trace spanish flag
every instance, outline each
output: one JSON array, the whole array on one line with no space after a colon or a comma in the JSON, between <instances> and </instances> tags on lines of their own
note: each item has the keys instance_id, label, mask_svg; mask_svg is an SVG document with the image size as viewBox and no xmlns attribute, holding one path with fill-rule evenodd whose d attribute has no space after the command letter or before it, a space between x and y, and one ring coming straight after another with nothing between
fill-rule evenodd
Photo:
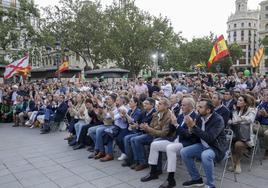
<instances>
[{"instance_id":1,"label":"spanish flag","mask_svg":"<svg viewBox=\"0 0 268 188\"><path fill-rule=\"evenodd\" d=\"M264 48L260 48L255 54L256 55L252 58L251 63L252 67L255 68L259 66L261 61L264 54Z\"/></svg>"},{"instance_id":2,"label":"spanish flag","mask_svg":"<svg viewBox=\"0 0 268 188\"><path fill-rule=\"evenodd\" d=\"M59 67L58 72L57 70L56 74L61 73L69 69L69 61L63 61L61 65Z\"/></svg>"},{"instance_id":3,"label":"spanish flag","mask_svg":"<svg viewBox=\"0 0 268 188\"><path fill-rule=\"evenodd\" d=\"M216 61L228 55L229 55L229 51L228 49L224 38L222 34L217 40L213 47L208 63L208 67L209 69L211 65Z\"/></svg>"}]
</instances>

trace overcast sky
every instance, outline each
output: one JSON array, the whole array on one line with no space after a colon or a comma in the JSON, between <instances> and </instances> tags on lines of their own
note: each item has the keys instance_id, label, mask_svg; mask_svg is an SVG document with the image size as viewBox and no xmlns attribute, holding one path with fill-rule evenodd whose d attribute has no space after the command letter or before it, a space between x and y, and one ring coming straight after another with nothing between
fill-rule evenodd
<instances>
[{"instance_id":1,"label":"overcast sky","mask_svg":"<svg viewBox=\"0 0 268 188\"><path fill-rule=\"evenodd\" d=\"M231 13L235 13L235 0L136 0L136 5L142 9L156 16L160 14L169 18L176 32L182 31L182 36L190 40L194 37L200 37L208 35L211 31L217 35L224 34L226 37L226 31L227 27L226 24L227 20ZM40 7L57 4L60 0L35 0L36 4ZM259 3L263 0L248 0L248 9L256 9L259 7ZM109 5L114 0L100 0L105 5Z\"/></svg>"}]
</instances>

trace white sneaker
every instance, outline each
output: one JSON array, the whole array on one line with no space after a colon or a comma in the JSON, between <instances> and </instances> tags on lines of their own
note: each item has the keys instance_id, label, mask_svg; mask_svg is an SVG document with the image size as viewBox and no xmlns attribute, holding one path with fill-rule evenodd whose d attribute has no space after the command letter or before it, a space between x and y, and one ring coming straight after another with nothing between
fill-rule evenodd
<instances>
[{"instance_id":1,"label":"white sneaker","mask_svg":"<svg viewBox=\"0 0 268 188\"><path fill-rule=\"evenodd\" d=\"M25 123L26 126L30 126L31 125L31 121L30 120Z\"/></svg>"},{"instance_id":2,"label":"white sneaker","mask_svg":"<svg viewBox=\"0 0 268 188\"><path fill-rule=\"evenodd\" d=\"M33 125L29 128L33 129L35 126Z\"/></svg>"},{"instance_id":3,"label":"white sneaker","mask_svg":"<svg viewBox=\"0 0 268 188\"><path fill-rule=\"evenodd\" d=\"M120 157L117 159L120 161L125 160L127 157L127 155L123 153L122 153Z\"/></svg>"}]
</instances>

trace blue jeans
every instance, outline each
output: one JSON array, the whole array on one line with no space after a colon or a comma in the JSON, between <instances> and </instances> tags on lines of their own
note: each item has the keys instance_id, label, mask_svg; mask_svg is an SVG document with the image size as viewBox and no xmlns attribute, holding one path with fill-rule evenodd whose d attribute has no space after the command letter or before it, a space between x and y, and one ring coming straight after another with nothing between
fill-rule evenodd
<instances>
[{"instance_id":1,"label":"blue jeans","mask_svg":"<svg viewBox=\"0 0 268 188\"><path fill-rule=\"evenodd\" d=\"M79 120L78 122L74 124L75 129L76 133L76 142L78 142L81 131L83 126L87 124L86 123L85 120Z\"/></svg>"},{"instance_id":2,"label":"blue jeans","mask_svg":"<svg viewBox=\"0 0 268 188\"><path fill-rule=\"evenodd\" d=\"M124 138L125 136L130 134L130 132L127 128L125 129L121 129L121 127L119 133L115 139L116 143L121 151L122 153L126 153L124 145Z\"/></svg>"},{"instance_id":3,"label":"blue jeans","mask_svg":"<svg viewBox=\"0 0 268 188\"><path fill-rule=\"evenodd\" d=\"M214 169L214 164L215 154L213 150L209 148L206 148L200 143L192 145L181 149L180 153L181 157L185 164L190 175L192 179L192 180L196 180L200 179L200 175L195 165L195 161L194 163L195 158L200 159L201 159L202 165L207 178L207 185L212 187L215 186L214 183L214 179L213 175Z\"/></svg>"},{"instance_id":4,"label":"blue jeans","mask_svg":"<svg viewBox=\"0 0 268 188\"><path fill-rule=\"evenodd\" d=\"M153 137L150 135L146 134L142 134L131 138L130 140L133 153L134 159L137 163L145 165L147 162L145 151L144 145L149 144L153 141Z\"/></svg>"},{"instance_id":5,"label":"blue jeans","mask_svg":"<svg viewBox=\"0 0 268 188\"><path fill-rule=\"evenodd\" d=\"M93 141L95 145L95 150L97 150L103 152L104 152L104 148L102 136L103 131L109 126L102 125L98 125L98 126L91 127L88 129L88 133L91 138Z\"/></svg>"},{"instance_id":6,"label":"blue jeans","mask_svg":"<svg viewBox=\"0 0 268 188\"><path fill-rule=\"evenodd\" d=\"M141 132L137 133L132 133L128 135L127 134L124 138L124 149L125 153L129 158L131 154L131 141L130 143L131 138L142 134Z\"/></svg>"},{"instance_id":7,"label":"blue jeans","mask_svg":"<svg viewBox=\"0 0 268 188\"><path fill-rule=\"evenodd\" d=\"M113 141L114 140L110 139L107 144L106 147L106 153L112 155L113 155Z\"/></svg>"}]
</instances>

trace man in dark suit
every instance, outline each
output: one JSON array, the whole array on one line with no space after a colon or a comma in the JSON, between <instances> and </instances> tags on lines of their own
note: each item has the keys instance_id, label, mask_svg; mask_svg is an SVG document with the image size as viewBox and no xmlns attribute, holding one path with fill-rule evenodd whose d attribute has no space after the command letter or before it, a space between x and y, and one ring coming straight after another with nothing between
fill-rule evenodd
<instances>
[{"instance_id":1,"label":"man in dark suit","mask_svg":"<svg viewBox=\"0 0 268 188\"><path fill-rule=\"evenodd\" d=\"M167 180L158 188L170 188L176 186L176 182L174 176L176 169L177 154L182 148L200 142L200 139L196 135L190 134L189 130L187 126L184 121L185 116L189 116L193 119L196 119L196 113L194 112L195 102L192 98L184 98L181 105L182 113L177 117L173 114L171 117L172 121L172 125L176 130L176 135L165 139L155 139L151 144L150 148L150 152L148 161L151 166L151 172L146 176L140 179L144 182L159 178L158 177L157 170L157 166L160 152L167 152L167 166L168 176Z\"/></svg>"},{"instance_id":2,"label":"man in dark suit","mask_svg":"<svg viewBox=\"0 0 268 188\"><path fill-rule=\"evenodd\" d=\"M200 138L201 143L194 144L187 147L181 149L180 153L183 161L184 162L191 177L191 180L183 183L183 187L203 186L204 184L202 179L194 163L195 158L201 159L201 162L205 172L207 180L206 185L211 188L215 188L215 184L213 175L214 165L214 161L218 162L224 159L228 146L225 134L224 129L225 128L223 118L218 114L214 112L214 107L211 101L206 99L203 99L198 103L197 108L199 116L195 122L191 117L185 117L185 122L193 134Z\"/></svg>"},{"instance_id":3,"label":"man in dark suit","mask_svg":"<svg viewBox=\"0 0 268 188\"><path fill-rule=\"evenodd\" d=\"M212 97L212 102L215 108L214 111L216 112L220 115L221 115L224 121L225 127L228 127L228 119L229 121L231 114L230 116L230 112L228 108L222 104L223 97L222 94L215 92Z\"/></svg>"},{"instance_id":4,"label":"man in dark suit","mask_svg":"<svg viewBox=\"0 0 268 188\"><path fill-rule=\"evenodd\" d=\"M171 111L175 114L176 117L178 117L181 109L181 104L180 106L181 101L180 96L176 94L172 94L170 97L171 108L170 106Z\"/></svg>"},{"instance_id":5,"label":"man in dark suit","mask_svg":"<svg viewBox=\"0 0 268 188\"><path fill-rule=\"evenodd\" d=\"M56 106L55 113L53 114L50 113L54 111L48 110L46 110L45 117L45 122L40 131L40 134L44 134L49 133L50 129L50 127L49 125L51 120L58 124L62 121L63 121L64 118L68 109L68 106L65 101L64 102L65 96L63 95L59 95L58 100L58 104Z\"/></svg>"},{"instance_id":6,"label":"man in dark suit","mask_svg":"<svg viewBox=\"0 0 268 188\"><path fill-rule=\"evenodd\" d=\"M131 143L131 139L133 139L137 136L139 136L143 134L144 133L141 129L140 131L139 125L143 123L147 123L150 124L154 113L156 112L155 105L155 100L151 98L147 98L143 103L144 110L141 115L140 119L139 119L137 124L131 124L130 126L132 130L132 134L130 134L124 137L124 144L125 150L127 157L122 164L122 166L130 166L133 170L137 165L138 156L133 153L133 151Z\"/></svg>"},{"instance_id":7,"label":"man in dark suit","mask_svg":"<svg viewBox=\"0 0 268 188\"><path fill-rule=\"evenodd\" d=\"M227 107L228 108L230 112L230 116L232 116L232 113L234 109L234 104L235 106L237 102L234 98L234 92L230 90L228 90L224 92L224 94L223 105Z\"/></svg>"}]
</instances>

